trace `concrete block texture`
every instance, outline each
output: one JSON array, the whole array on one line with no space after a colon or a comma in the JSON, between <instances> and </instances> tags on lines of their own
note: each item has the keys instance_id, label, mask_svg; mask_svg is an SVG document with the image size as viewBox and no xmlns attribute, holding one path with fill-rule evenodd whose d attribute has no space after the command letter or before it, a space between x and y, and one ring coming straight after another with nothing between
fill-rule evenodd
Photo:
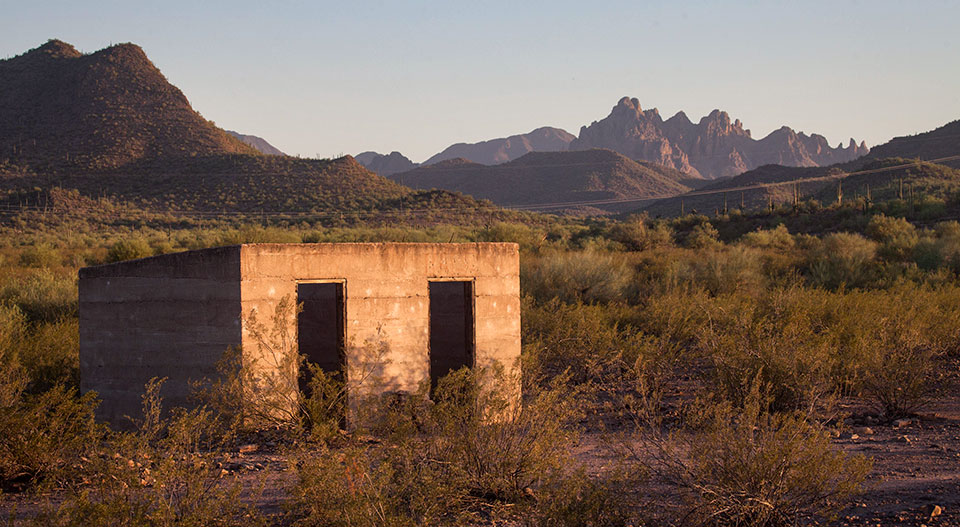
<instances>
[{"instance_id":1,"label":"concrete block texture","mask_svg":"<svg viewBox=\"0 0 960 527\"><path fill-rule=\"evenodd\" d=\"M226 348L240 346L245 359L263 366L262 347L248 327L253 313L261 324L270 323L282 298L297 301L298 283L341 283L342 321L322 326L343 345L341 362L351 390L363 394L416 390L431 374L431 324L447 324L453 315L436 316L438 306L431 306L430 283L434 281L464 281L470 298L457 304L470 320L456 326L453 336L433 341L457 344L457 335L463 333L462 349L475 365L500 364L513 372L520 355L519 255L516 243L427 244L421 243L348 243L340 244L250 244L186 252L82 269L80 275L81 388L102 393L100 417L112 422L137 412L145 383L155 374L169 377L162 393L168 403L186 406L190 379L211 375ZM282 322L292 341L296 343L297 314L290 311ZM353 405L360 399L347 394ZM324 364L338 364L334 357Z\"/></svg>"}]
</instances>

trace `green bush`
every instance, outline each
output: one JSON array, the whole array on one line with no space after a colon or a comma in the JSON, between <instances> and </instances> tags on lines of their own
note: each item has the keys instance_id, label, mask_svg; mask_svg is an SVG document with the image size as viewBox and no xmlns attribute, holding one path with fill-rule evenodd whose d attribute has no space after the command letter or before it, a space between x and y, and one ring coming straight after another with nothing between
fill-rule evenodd
<instances>
[{"instance_id":1,"label":"green bush","mask_svg":"<svg viewBox=\"0 0 960 527\"><path fill-rule=\"evenodd\" d=\"M135 259L142 258L154 255L154 249L144 240L140 238L132 238L134 239L119 240L110 247L107 257L107 262L116 262Z\"/></svg>"},{"instance_id":2,"label":"green bush","mask_svg":"<svg viewBox=\"0 0 960 527\"><path fill-rule=\"evenodd\" d=\"M909 259L919 239L916 230L912 224L902 218L887 217L881 213L872 217L866 229L866 235L880 244L878 255L882 258L892 261L904 261Z\"/></svg>"},{"instance_id":3,"label":"green bush","mask_svg":"<svg viewBox=\"0 0 960 527\"><path fill-rule=\"evenodd\" d=\"M78 312L78 295L76 278L58 275L46 270L41 270L10 281L0 287L0 303L4 303L17 306L27 317L30 322L54 322L71 317L76 317Z\"/></svg>"},{"instance_id":4,"label":"green bush","mask_svg":"<svg viewBox=\"0 0 960 527\"><path fill-rule=\"evenodd\" d=\"M521 268L521 285L524 293L532 296L539 301L546 301L552 298L558 298L566 302L607 302L625 299L634 274L622 256L593 250L578 252L554 252L534 259L530 258L525 259Z\"/></svg>"},{"instance_id":5,"label":"green bush","mask_svg":"<svg viewBox=\"0 0 960 527\"><path fill-rule=\"evenodd\" d=\"M39 268L47 268L61 265L62 258L59 252L54 248L48 245L42 244L27 247L21 252L19 260L21 266Z\"/></svg>"},{"instance_id":6,"label":"green bush","mask_svg":"<svg viewBox=\"0 0 960 527\"><path fill-rule=\"evenodd\" d=\"M694 226L689 232L684 239L683 245L688 248L695 249L701 249L713 247L720 245L719 238L719 233L715 227L709 221L705 221Z\"/></svg>"},{"instance_id":7,"label":"green bush","mask_svg":"<svg viewBox=\"0 0 960 527\"><path fill-rule=\"evenodd\" d=\"M834 233L824 237L820 246L812 252L808 266L807 275L813 285L833 289L842 287L859 288L870 286L877 280L879 269L876 263L877 244L856 234L844 233Z\"/></svg>"},{"instance_id":8,"label":"green bush","mask_svg":"<svg viewBox=\"0 0 960 527\"><path fill-rule=\"evenodd\" d=\"M740 241L743 245L756 248L770 248L784 250L792 249L795 245L795 241L785 225L779 224L775 228L767 230L759 230L743 235Z\"/></svg>"}]
</instances>

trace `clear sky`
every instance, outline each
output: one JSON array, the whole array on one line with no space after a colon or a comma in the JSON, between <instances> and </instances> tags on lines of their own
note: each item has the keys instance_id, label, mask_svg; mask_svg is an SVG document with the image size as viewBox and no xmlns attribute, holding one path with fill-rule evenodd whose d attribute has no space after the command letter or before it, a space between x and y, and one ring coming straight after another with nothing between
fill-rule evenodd
<instances>
[{"instance_id":1,"label":"clear sky","mask_svg":"<svg viewBox=\"0 0 960 527\"><path fill-rule=\"evenodd\" d=\"M637 97L644 108L657 107L664 119L682 109L695 121L716 107L728 111L758 138L783 125L826 136L832 145L853 137L874 146L894 136L922 132L960 118L960 1L673 1L657 2L549 1L458 1L218 2L205 0L156 2L48 0L6 2L0 22L0 57L14 56L56 37L88 53L118 42L136 42L203 115L222 127L261 136L287 153L325 157L368 150L399 151L419 162L455 142L471 142L525 132L540 126L559 126L577 135L581 126L605 117L621 96Z\"/></svg>"}]
</instances>

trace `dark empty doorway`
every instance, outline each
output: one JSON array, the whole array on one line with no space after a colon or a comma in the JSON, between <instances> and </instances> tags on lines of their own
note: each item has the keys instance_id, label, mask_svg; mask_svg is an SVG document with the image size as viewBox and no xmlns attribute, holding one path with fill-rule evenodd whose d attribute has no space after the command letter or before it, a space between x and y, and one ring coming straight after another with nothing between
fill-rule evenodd
<instances>
[{"instance_id":1,"label":"dark empty doorway","mask_svg":"<svg viewBox=\"0 0 960 527\"><path fill-rule=\"evenodd\" d=\"M297 288L297 299L303 309L298 316L298 344L300 353L305 355L306 361L320 367L323 371L333 373L342 373L344 364L343 350L345 337L344 324L344 284L340 282L331 283L298 283ZM308 370L304 368L300 377L301 389L304 389L309 381Z\"/></svg>"},{"instance_id":2,"label":"dark empty doorway","mask_svg":"<svg viewBox=\"0 0 960 527\"><path fill-rule=\"evenodd\" d=\"M436 281L429 284L430 340L430 371L431 385L435 388L439 379L448 373L466 366L473 367L474 358L473 281Z\"/></svg>"}]
</instances>

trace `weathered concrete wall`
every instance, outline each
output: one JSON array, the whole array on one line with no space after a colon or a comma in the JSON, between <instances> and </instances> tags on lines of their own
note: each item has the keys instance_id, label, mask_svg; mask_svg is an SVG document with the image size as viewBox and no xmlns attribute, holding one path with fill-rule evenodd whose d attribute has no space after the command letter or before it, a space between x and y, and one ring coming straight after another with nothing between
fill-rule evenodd
<instances>
[{"instance_id":1,"label":"weathered concrete wall","mask_svg":"<svg viewBox=\"0 0 960 527\"><path fill-rule=\"evenodd\" d=\"M96 390L102 400L97 417L120 426L124 425L124 416L139 417L144 384L154 377L168 377L162 392L166 406L186 405L190 380L213 376L217 362L228 348L240 345L240 246L235 246L166 255L81 269L79 285L81 390Z\"/></svg>"},{"instance_id":2,"label":"weathered concrete wall","mask_svg":"<svg viewBox=\"0 0 960 527\"><path fill-rule=\"evenodd\" d=\"M241 284L242 312L246 318L255 311L261 321L267 319L284 296L295 299L297 281L339 280L345 283L348 382L352 384L363 383L351 396L370 390L415 391L421 383L429 379L429 280L474 280L475 357L478 368L499 364L512 374L520 356L519 258L517 245L512 243L447 244L350 243L346 244L250 244L241 247ZM244 330L243 343L245 356L256 356L257 344ZM295 318L287 319L290 335L295 328ZM384 355L380 358L376 351L383 349Z\"/></svg>"},{"instance_id":3,"label":"weathered concrete wall","mask_svg":"<svg viewBox=\"0 0 960 527\"><path fill-rule=\"evenodd\" d=\"M98 391L102 400L99 417L118 424L125 415L139 416L144 384L153 377L168 377L163 393L167 405L186 405L190 380L214 376L216 363L229 347L242 344L245 364L256 362L263 368L279 361L280 357L264 357L247 324L253 312L261 323L270 325L276 306L286 296L294 303L298 282L340 281L344 288L347 370L352 408L364 392L395 391L412 392L429 379L429 282L439 280L473 281L474 353L477 367L503 366L508 374L518 373L520 346L519 256L516 243L440 244L358 243L354 244L253 244L188 252L82 269L80 275L81 388ZM296 333L296 316L291 310L284 322L291 339ZM519 393L519 376L510 386Z\"/></svg>"}]
</instances>

